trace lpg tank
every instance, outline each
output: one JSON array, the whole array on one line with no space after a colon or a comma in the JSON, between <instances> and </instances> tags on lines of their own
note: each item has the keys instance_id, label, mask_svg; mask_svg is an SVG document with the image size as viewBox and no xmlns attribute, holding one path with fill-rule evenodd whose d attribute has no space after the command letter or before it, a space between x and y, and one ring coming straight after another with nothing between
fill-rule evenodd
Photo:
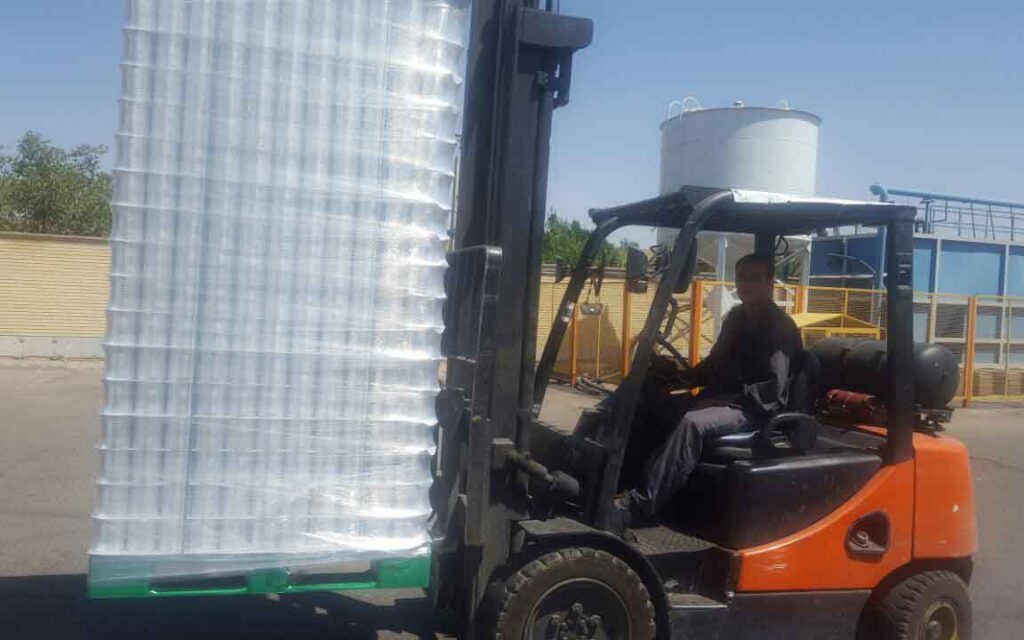
<instances>
[{"instance_id":1,"label":"lpg tank","mask_svg":"<svg viewBox=\"0 0 1024 640\"><path fill-rule=\"evenodd\" d=\"M816 342L810 349L820 363L819 389L825 391L836 388L876 395L885 400L887 373L887 346L885 341L853 339L831 338ZM925 343L914 343L912 365L914 383L914 402L926 409L943 409L956 394L959 383L959 363L950 351L940 345Z\"/></svg>"}]
</instances>

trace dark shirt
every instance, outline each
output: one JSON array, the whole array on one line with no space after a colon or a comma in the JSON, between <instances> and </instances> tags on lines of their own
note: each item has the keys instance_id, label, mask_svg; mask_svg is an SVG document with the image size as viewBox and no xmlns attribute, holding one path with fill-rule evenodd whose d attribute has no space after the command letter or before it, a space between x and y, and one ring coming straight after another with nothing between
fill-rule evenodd
<instances>
[{"instance_id":1,"label":"dark shirt","mask_svg":"<svg viewBox=\"0 0 1024 640\"><path fill-rule=\"evenodd\" d=\"M787 406L791 376L791 363L802 351L802 343L799 331L792 319L775 304L771 302L758 317L752 317L743 305L734 308L725 317L719 337L708 356L693 369L695 384L705 387L701 395L701 401L737 406L763 415L783 409Z\"/></svg>"}]
</instances>

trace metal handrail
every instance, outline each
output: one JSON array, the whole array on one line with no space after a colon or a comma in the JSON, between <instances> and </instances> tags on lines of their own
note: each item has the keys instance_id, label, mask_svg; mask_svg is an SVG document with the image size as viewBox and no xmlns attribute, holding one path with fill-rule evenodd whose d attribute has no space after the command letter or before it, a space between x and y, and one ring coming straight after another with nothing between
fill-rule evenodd
<instances>
[{"instance_id":1,"label":"metal handrail","mask_svg":"<svg viewBox=\"0 0 1024 640\"><path fill-rule=\"evenodd\" d=\"M894 197L919 199L917 206L919 210L918 224L920 232L937 235L941 231L946 231L958 238L1017 241L1017 235L1022 235L1021 222L1024 222L1024 203L926 191L888 187L877 183L870 186L870 191L884 202L893 202ZM940 209L942 217L937 216Z\"/></svg>"}]
</instances>

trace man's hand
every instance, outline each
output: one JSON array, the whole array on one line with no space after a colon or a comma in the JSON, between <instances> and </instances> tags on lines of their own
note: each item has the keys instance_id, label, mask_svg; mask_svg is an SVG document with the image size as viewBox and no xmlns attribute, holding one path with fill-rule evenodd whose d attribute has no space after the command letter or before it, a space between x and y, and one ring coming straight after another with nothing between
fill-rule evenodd
<instances>
[{"instance_id":1,"label":"man's hand","mask_svg":"<svg viewBox=\"0 0 1024 640\"><path fill-rule=\"evenodd\" d=\"M675 375L673 379L674 383L680 388L690 389L696 386L696 377L693 369L680 369Z\"/></svg>"}]
</instances>

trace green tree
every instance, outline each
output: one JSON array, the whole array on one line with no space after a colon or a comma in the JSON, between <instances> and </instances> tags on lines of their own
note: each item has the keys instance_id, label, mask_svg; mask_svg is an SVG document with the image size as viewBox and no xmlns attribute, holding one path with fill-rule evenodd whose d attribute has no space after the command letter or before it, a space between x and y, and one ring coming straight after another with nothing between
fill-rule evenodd
<instances>
[{"instance_id":1,"label":"green tree","mask_svg":"<svg viewBox=\"0 0 1024 640\"><path fill-rule=\"evenodd\" d=\"M548 216L542 249L542 261L547 264L563 263L569 265L575 265L592 230L583 227L579 221L560 218L555 212L551 212ZM615 245L605 241L597 252L595 264L604 264L610 267L624 267L626 262L626 253L628 248L637 245L624 239Z\"/></svg>"},{"instance_id":2,"label":"green tree","mask_svg":"<svg viewBox=\"0 0 1024 640\"><path fill-rule=\"evenodd\" d=\"M105 237L109 234L111 217L110 204L112 185L111 175L102 169L100 162L107 149L102 146L83 145L67 150L56 146L36 132L29 131L21 138L13 154L4 153L0 148L0 230L41 233Z\"/></svg>"}]
</instances>

